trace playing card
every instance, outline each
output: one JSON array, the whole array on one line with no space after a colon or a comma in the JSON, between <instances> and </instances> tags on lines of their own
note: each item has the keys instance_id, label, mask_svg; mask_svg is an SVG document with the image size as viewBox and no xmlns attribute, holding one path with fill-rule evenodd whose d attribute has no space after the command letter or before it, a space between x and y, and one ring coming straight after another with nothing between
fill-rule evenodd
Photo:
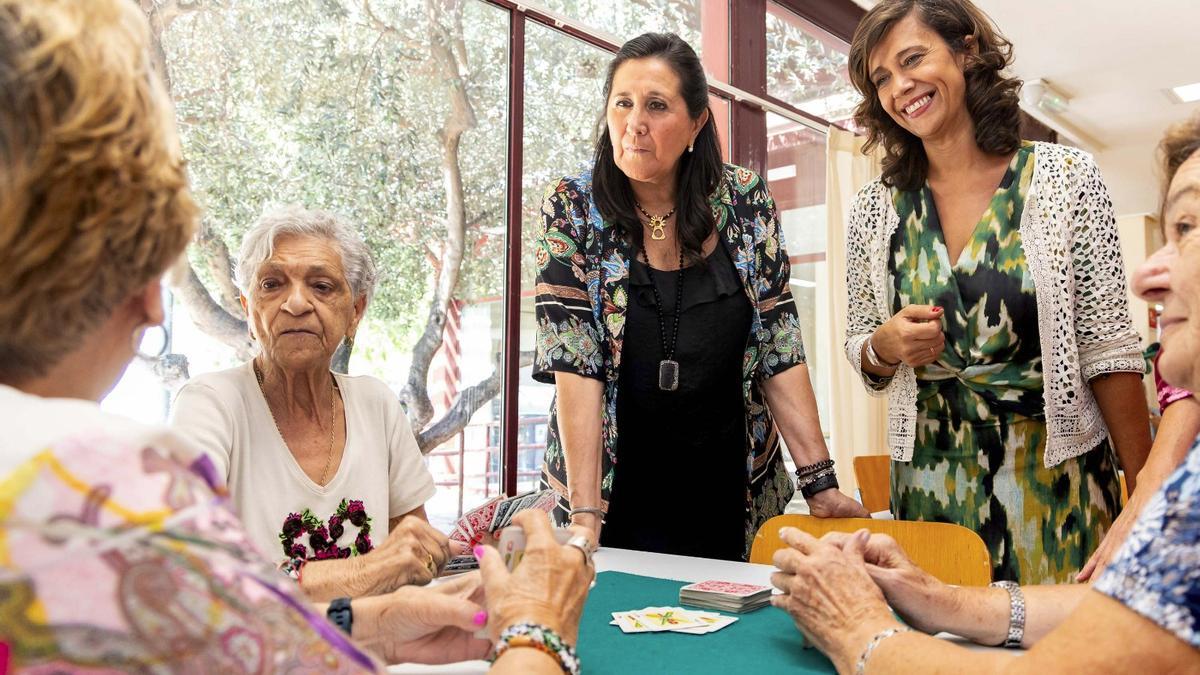
<instances>
[{"instance_id":1,"label":"playing card","mask_svg":"<svg viewBox=\"0 0 1200 675\"><path fill-rule=\"evenodd\" d=\"M769 592L771 587L740 583L715 580L710 580L683 586L679 591L684 594L703 593L720 594L737 598L750 597L765 591Z\"/></svg>"},{"instance_id":2,"label":"playing card","mask_svg":"<svg viewBox=\"0 0 1200 675\"><path fill-rule=\"evenodd\" d=\"M497 495L483 504L465 513L460 520L460 524L464 522L466 526L462 528L469 537L468 543L476 543L482 534L488 533L497 507L502 498Z\"/></svg>"},{"instance_id":3,"label":"playing card","mask_svg":"<svg viewBox=\"0 0 1200 675\"><path fill-rule=\"evenodd\" d=\"M444 574L459 574L480 568L477 560L473 555L457 556L450 560L447 564L444 570Z\"/></svg>"},{"instance_id":4,"label":"playing card","mask_svg":"<svg viewBox=\"0 0 1200 675\"><path fill-rule=\"evenodd\" d=\"M526 538L522 528L515 526L509 526L502 531L497 546L508 570L512 571L519 563L524 554L526 546ZM564 528L557 528L552 531L556 540L560 545L566 543L574 534L571 530Z\"/></svg>"},{"instance_id":5,"label":"playing card","mask_svg":"<svg viewBox=\"0 0 1200 675\"><path fill-rule=\"evenodd\" d=\"M455 527L448 536L449 539L461 542L469 546L471 545L471 536L465 532L463 528L466 524L465 519L461 518L456 523Z\"/></svg>"},{"instance_id":6,"label":"playing card","mask_svg":"<svg viewBox=\"0 0 1200 675\"><path fill-rule=\"evenodd\" d=\"M496 509L488 529L489 532L496 532L507 524L507 518L515 502L513 498L506 497L497 504Z\"/></svg>"},{"instance_id":7,"label":"playing card","mask_svg":"<svg viewBox=\"0 0 1200 675\"><path fill-rule=\"evenodd\" d=\"M676 607L646 607L648 608L622 613L614 613L614 618L624 633L676 631L688 628L704 628L711 624L703 620L693 612Z\"/></svg>"},{"instance_id":8,"label":"playing card","mask_svg":"<svg viewBox=\"0 0 1200 675\"><path fill-rule=\"evenodd\" d=\"M677 629L673 632L701 635L718 631L739 620L735 617L716 615L714 616L702 616L701 620L705 621L707 625L693 628L685 628Z\"/></svg>"}]
</instances>

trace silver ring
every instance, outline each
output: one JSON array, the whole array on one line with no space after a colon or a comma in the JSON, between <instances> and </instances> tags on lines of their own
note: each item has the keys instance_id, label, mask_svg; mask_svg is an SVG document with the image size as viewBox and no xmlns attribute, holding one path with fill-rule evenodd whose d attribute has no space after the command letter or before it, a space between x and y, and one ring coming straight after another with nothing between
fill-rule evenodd
<instances>
[{"instance_id":1,"label":"silver ring","mask_svg":"<svg viewBox=\"0 0 1200 675\"><path fill-rule=\"evenodd\" d=\"M580 535L575 535L568 540L565 545L577 548L584 556L585 563L589 565L592 563L592 555L590 541L586 536Z\"/></svg>"}]
</instances>

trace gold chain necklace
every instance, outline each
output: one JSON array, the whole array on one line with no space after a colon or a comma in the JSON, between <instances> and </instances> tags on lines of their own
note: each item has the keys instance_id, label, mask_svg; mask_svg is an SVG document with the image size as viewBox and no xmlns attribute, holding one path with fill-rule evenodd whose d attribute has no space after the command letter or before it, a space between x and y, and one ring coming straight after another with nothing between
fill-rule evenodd
<instances>
[{"instance_id":1,"label":"gold chain necklace","mask_svg":"<svg viewBox=\"0 0 1200 675\"><path fill-rule=\"evenodd\" d=\"M657 241L666 240L665 229L666 220L672 217L678 208L673 208L664 215L651 215L635 200L635 206L642 215L649 221L648 224L651 229L651 239Z\"/></svg>"},{"instance_id":2,"label":"gold chain necklace","mask_svg":"<svg viewBox=\"0 0 1200 675\"><path fill-rule=\"evenodd\" d=\"M331 404L331 426L329 450L324 468L321 475L320 485L325 487L327 474L329 469L334 449L336 433L336 397L334 393L336 388L336 377L331 374L331 386L330 390ZM266 401L266 392L264 386L264 376L255 360L252 365L257 382L264 397L270 415L280 437L284 442L286 447L287 442L270 407L269 401Z\"/></svg>"}]
</instances>

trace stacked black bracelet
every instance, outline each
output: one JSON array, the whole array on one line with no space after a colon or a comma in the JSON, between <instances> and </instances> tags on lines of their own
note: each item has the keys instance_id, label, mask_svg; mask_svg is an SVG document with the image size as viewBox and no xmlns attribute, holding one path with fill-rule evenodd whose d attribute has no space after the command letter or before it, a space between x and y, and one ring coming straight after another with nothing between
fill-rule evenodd
<instances>
[{"instance_id":1,"label":"stacked black bracelet","mask_svg":"<svg viewBox=\"0 0 1200 675\"><path fill-rule=\"evenodd\" d=\"M827 489L839 487L832 458L804 466L797 469L796 473L797 479L797 486L806 500L814 495Z\"/></svg>"}]
</instances>

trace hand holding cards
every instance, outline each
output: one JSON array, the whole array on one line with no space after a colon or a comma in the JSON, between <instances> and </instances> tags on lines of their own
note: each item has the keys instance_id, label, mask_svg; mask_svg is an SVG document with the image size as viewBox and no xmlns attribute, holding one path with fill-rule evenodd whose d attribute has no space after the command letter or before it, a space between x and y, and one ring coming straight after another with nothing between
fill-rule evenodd
<instances>
[{"instance_id":1,"label":"hand holding cards","mask_svg":"<svg viewBox=\"0 0 1200 675\"><path fill-rule=\"evenodd\" d=\"M579 530L564 530L556 533L546 514L527 510L518 514L514 521L515 527L508 527L502 534L500 544L506 556L489 546L477 547L491 619L489 625L493 638L503 628L518 623L535 623L548 627L559 634L569 643L573 643L589 585L594 577L594 569L576 546L557 543L580 534Z\"/></svg>"},{"instance_id":2,"label":"hand holding cards","mask_svg":"<svg viewBox=\"0 0 1200 675\"><path fill-rule=\"evenodd\" d=\"M554 509L557 497L553 490L530 492L507 498L502 495L495 497L463 514L448 538L465 544L469 548L485 541L488 535L493 535L508 526L514 516L521 511L533 509L548 513ZM464 555L452 559L446 567L446 573L459 573L479 568L474 556Z\"/></svg>"}]
</instances>

